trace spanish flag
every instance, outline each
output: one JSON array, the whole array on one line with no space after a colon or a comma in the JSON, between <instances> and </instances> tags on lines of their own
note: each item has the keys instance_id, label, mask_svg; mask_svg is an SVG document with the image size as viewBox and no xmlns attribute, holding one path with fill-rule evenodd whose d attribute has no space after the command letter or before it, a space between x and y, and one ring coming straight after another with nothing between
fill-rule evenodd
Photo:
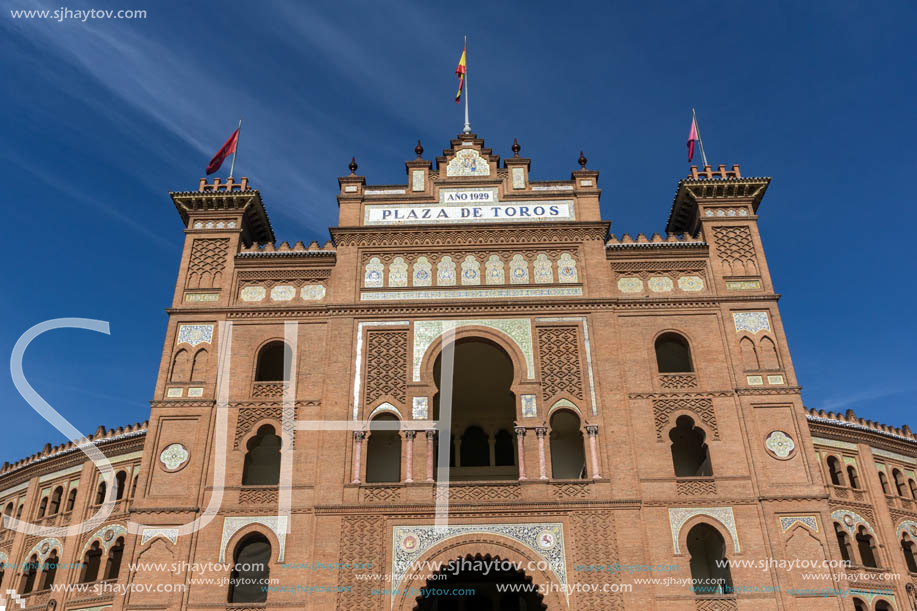
<instances>
[{"instance_id":1,"label":"spanish flag","mask_svg":"<svg viewBox=\"0 0 917 611\"><path fill-rule=\"evenodd\" d=\"M464 47L456 70L456 74L459 79L459 85L455 100L458 104L460 101L463 89L466 70L466 49Z\"/></svg>"}]
</instances>

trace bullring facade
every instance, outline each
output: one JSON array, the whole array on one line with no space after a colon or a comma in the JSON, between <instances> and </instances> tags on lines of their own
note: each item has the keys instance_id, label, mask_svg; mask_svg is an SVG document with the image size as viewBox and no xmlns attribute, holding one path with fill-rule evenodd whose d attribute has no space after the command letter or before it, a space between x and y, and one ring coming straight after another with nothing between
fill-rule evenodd
<instances>
[{"instance_id":1,"label":"bullring facade","mask_svg":"<svg viewBox=\"0 0 917 611\"><path fill-rule=\"evenodd\" d=\"M696 169L679 182L664 236L615 237L600 214L598 174L582 155L569 180L533 181L517 143L503 160L473 134L461 134L432 162L418 144L403 185L367 186L354 161L339 182L339 222L327 244L276 244L263 200L247 181L202 180L197 190L170 194L185 228L185 239L149 422L91 436L113 465L105 479L72 442L5 466L0 474L1 511L46 530L0 532L1 585L8 604L37 609L500 609L756 609L912 609L917 571L917 439L912 433L844 415L804 410L756 220L770 178L743 177L738 166ZM635 574L601 569L617 564L661 566L696 583L634 583ZM794 558L831 565L808 576L779 566ZM515 561L522 568L487 574L473 567L473 561ZM87 532L66 531L104 507L111 513ZM430 585L461 590L461 595L424 597L412 589ZM62 589L60 584L121 585L121 591ZM465 567L444 575L430 563L461 560ZM534 585L534 591L501 592L500 584ZM844 597L813 593L844 588Z\"/></svg>"}]
</instances>

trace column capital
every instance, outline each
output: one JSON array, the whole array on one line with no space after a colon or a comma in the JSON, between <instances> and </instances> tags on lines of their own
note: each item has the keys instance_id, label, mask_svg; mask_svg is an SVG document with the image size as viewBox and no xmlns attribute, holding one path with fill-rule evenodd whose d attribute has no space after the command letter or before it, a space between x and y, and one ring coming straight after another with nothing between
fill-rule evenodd
<instances>
[{"instance_id":1,"label":"column capital","mask_svg":"<svg viewBox=\"0 0 917 611\"><path fill-rule=\"evenodd\" d=\"M435 429L425 430L426 439L431 440L435 439L437 432Z\"/></svg>"},{"instance_id":2,"label":"column capital","mask_svg":"<svg viewBox=\"0 0 917 611\"><path fill-rule=\"evenodd\" d=\"M365 439L366 435L366 431L353 431L353 437L356 442L360 442Z\"/></svg>"},{"instance_id":3,"label":"column capital","mask_svg":"<svg viewBox=\"0 0 917 611\"><path fill-rule=\"evenodd\" d=\"M586 430L588 435L592 437L596 436L598 433L598 426L596 425L586 425L585 428Z\"/></svg>"},{"instance_id":4,"label":"column capital","mask_svg":"<svg viewBox=\"0 0 917 611\"><path fill-rule=\"evenodd\" d=\"M544 438L547 433L547 428L545 427L536 427L535 430L536 434L538 438Z\"/></svg>"},{"instance_id":5,"label":"column capital","mask_svg":"<svg viewBox=\"0 0 917 611\"><path fill-rule=\"evenodd\" d=\"M526 432L526 427L520 426L515 426L514 429L517 436L518 437L524 437L524 436Z\"/></svg>"},{"instance_id":6,"label":"column capital","mask_svg":"<svg viewBox=\"0 0 917 611\"><path fill-rule=\"evenodd\" d=\"M403 433L406 439L410 439L412 440L415 438L417 431L413 429L407 429L403 431Z\"/></svg>"}]
</instances>

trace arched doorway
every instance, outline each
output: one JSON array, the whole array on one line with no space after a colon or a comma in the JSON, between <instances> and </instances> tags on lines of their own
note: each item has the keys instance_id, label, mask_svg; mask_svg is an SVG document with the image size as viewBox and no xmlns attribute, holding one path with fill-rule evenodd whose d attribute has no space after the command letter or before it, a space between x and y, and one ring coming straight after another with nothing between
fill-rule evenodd
<instances>
[{"instance_id":1,"label":"arched doorway","mask_svg":"<svg viewBox=\"0 0 917 611\"><path fill-rule=\"evenodd\" d=\"M503 348L495 343L479 337L469 337L455 341L451 425L452 447L450 458L450 480L518 480L517 458L511 443L516 417L516 397L512 390L514 375L513 361ZM434 362L433 375L438 388L441 383L442 354ZM433 403L433 418L440 421L440 394L436 393Z\"/></svg>"},{"instance_id":2,"label":"arched doorway","mask_svg":"<svg viewBox=\"0 0 917 611\"><path fill-rule=\"evenodd\" d=\"M413 611L543 611L547 609L543 596L539 593L530 576L515 568L514 563L490 555L468 554L444 564L442 569L428 579L416 601ZM451 592L466 590L466 594L438 595L437 590ZM524 591L525 586L531 586L531 591ZM507 592L515 587L521 591ZM501 585L502 592L497 590L497 585Z\"/></svg>"}]
</instances>

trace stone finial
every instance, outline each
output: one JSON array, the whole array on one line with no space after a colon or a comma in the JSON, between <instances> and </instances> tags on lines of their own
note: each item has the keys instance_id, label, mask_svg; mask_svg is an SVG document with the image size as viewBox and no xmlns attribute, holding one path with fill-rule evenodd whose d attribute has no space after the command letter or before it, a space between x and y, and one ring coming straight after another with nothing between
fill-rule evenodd
<instances>
[{"instance_id":1,"label":"stone finial","mask_svg":"<svg viewBox=\"0 0 917 611\"><path fill-rule=\"evenodd\" d=\"M521 147L518 142L516 138L514 138L514 140L513 144L511 148L514 157L518 157L521 149Z\"/></svg>"},{"instance_id":2,"label":"stone finial","mask_svg":"<svg viewBox=\"0 0 917 611\"><path fill-rule=\"evenodd\" d=\"M856 421L856 415L853 409L849 409L845 411L845 416L848 421L852 422Z\"/></svg>"},{"instance_id":3,"label":"stone finial","mask_svg":"<svg viewBox=\"0 0 917 611\"><path fill-rule=\"evenodd\" d=\"M418 138L417 144L414 150L417 156L417 159L421 159L424 151L423 145L422 147L421 142Z\"/></svg>"},{"instance_id":4,"label":"stone finial","mask_svg":"<svg viewBox=\"0 0 917 611\"><path fill-rule=\"evenodd\" d=\"M348 167L351 175L355 175L357 168L358 170L358 165L355 160L355 157L352 157L352 159Z\"/></svg>"},{"instance_id":5,"label":"stone finial","mask_svg":"<svg viewBox=\"0 0 917 611\"><path fill-rule=\"evenodd\" d=\"M579 160L578 158L578 163L583 171L586 167L587 161L587 159L584 155L583 151L580 151Z\"/></svg>"}]
</instances>

